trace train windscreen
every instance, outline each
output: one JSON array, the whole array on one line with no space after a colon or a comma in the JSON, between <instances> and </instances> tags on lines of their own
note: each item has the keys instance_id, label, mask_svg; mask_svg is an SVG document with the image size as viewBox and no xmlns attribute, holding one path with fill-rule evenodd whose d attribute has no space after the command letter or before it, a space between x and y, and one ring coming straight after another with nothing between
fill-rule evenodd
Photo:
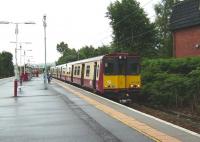
<instances>
[{"instance_id":1,"label":"train windscreen","mask_svg":"<svg viewBox=\"0 0 200 142\"><path fill-rule=\"evenodd\" d=\"M116 61L112 58L113 59L106 59L104 65L104 69L105 67L104 73L107 75L116 75L117 73L117 65Z\"/></svg>"},{"instance_id":2,"label":"train windscreen","mask_svg":"<svg viewBox=\"0 0 200 142\"><path fill-rule=\"evenodd\" d=\"M136 58L128 58L127 61L127 75L132 75L139 74L140 73L140 69L139 60Z\"/></svg>"},{"instance_id":3,"label":"train windscreen","mask_svg":"<svg viewBox=\"0 0 200 142\"><path fill-rule=\"evenodd\" d=\"M140 69L139 60L138 58L129 57L127 58L108 58L104 60L104 74L107 75L133 75L138 74L140 73Z\"/></svg>"},{"instance_id":4,"label":"train windscreen","mask_svg":"<svg viewBox=\"0 0 200 142\"><path fill-rule=\"evenodd\" d=\"M118 62L118 74L121 75L125 75L126 73L126 60L122 59L119 59Z\"/></svg>"}]
</instances>

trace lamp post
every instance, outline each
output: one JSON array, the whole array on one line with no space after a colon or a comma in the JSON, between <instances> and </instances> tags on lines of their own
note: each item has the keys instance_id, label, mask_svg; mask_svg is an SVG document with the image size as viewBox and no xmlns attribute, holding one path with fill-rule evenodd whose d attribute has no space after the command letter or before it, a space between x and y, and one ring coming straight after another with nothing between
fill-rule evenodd
<instances>
[{"instance_id":1,"label":"lamp post","mask_svg":"<svg viewBox=\"0 0 200 142\"><path fill-rule=\"evenodd\" d=\"M26 70L25 63L26 55L26 51L33 51L31 50L24 50L24 75L26 73L25 70ZM31 57L32 57L32 56L31 55Z\"/></svg>"},{"instance_id":2,"label":"lamp post","mask_svg":"<svg viewBox=\"0 0 200 142\"><path fill-rule=\"evenodd\" d=\"M44 89L47 89L47 73L46 60L46 29L47 25L46 20L46 15L43 16L43 20L44 34L44 40L45 54L45 64L44 77Z\"/></svg>"},{"instance_id":3,"label":"lamp post","mask_svg":"<svg viewBox=\"0 0 200 142\"><path fill-rule=\"evenodd\" d=\"M17 94L17 82L19 79L18 67L17 58L17 53L18 39L18 33L19 33L18 29L18 25L21 24L36 24L33 22L20 22L22 23L18 22L14 22L4 21L0 21L0 24L15 24L16 27L15 28L16 41L15 56L15 63L16 61L15 66L15 74L14 89L14 95L16 98Z\"/></svg>"},{"instance_id":4,"label":"lamp post","mask_svg":"<svg viewBox=\"0 0 200 142\"><path fill-rule=\"evenodd\" d=\"M15 80L19 80L18 66L17 57L17 53L18 39L18 32L19 34L18 25L21 24L36 24L33 22L14 22L4 21L0 21L0 24L15 24L15 30L16 40L15 45L16 43L15 54Z\"/></svg>"},{"instance_id":5,"label":"lamp post","mask_svg":"<svg viewBox=\"0 0 200 142\"><path fill-rule=\"evenodd\" d=\"M17 42L18 41L14 42L12 41L9 43L15 43L17 45L19 43L20 44L20 48L18 49L16 47L15 51L17 52L18 51L16 50L20 50L20 71L18 76L18 80L20 80L20 87L22 84L22 63L21 58L22 54L21 56L21 50L23 50L22 48L22 44L31 44L31 42ZM18 68L18 67L17 66L17 68ZM18 70L17 69L17 71L18 71Z\"/></svg>"}]
</instances>

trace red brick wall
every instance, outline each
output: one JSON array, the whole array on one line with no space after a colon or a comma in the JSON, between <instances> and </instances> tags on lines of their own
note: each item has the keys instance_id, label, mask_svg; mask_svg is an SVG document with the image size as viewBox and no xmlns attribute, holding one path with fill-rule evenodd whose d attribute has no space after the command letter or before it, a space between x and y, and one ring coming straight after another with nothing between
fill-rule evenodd
<instances>
[{"instance_id":1,"label":"red brick wall","mask_svg":"<svg viewBox=\"0 0 200 142\"><path fill-rule=\"evenodd\" d=\"M195 45L198 44L200 45L200 26L196 26L194 27L187 28L179 30L178 30L173 33L174 49L174 56L177 57L187 57L196 56L200 56L200 48L195 48Z\"/></svg>"}]
</instances>

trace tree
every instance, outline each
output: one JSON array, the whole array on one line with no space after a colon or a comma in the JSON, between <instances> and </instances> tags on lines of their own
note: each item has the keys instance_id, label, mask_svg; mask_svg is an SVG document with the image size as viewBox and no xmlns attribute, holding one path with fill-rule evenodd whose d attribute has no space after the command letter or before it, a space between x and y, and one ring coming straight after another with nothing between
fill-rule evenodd
<instances>
[{"instance_id":1,"label":"tree","mask_svg":"<svg viewBox=\"0 0 200 142\"><path fill-rule=\"evenodd\" d=\"M111 46L104 45L99 47L98 47L95 52L96 52L96 56L97 55L100 56L98 55L103 55L111 53L113 50Z\"/></svg>"},{"instance_id":2,"label":"tree","mask_svg":"<svg viewBox=\"0 0 200 142\"><path fill-rule=\"evenodd\" d=\"M90 45L91 46L85 46L81 48L78 52L79 56L78 54L79 58L80 59L84 59L94 57L96 56L95 48L94 47Z\"/></svg>"},{"instance_id":3,"label":"tree","mask_svg":"<svg viewBox=\"0 0 200 142\"><path fill-rule=\"evenodd\" d=\"M75 49L71 49L69 48L67 43L62 42L58 44L57 45L57 51L61 54L63 55L58 59L58 61L56 63L57 65L66 63L71 62L77 60L77 53Z\"/></svg>"},{"instance_id":4,"label":"tree","mask_svg":"<svg viewBox=\"0 0 200 142\"><path fill-rule=\"evenodd\" d=\"M14 68L12 60L13 57L11 53L3 51L4 52L0 53L0 78L13 76L14 74Z\"/></svg>"},{"instance_id":5,"label":"tree","mask_svg":"<svg viewBox=\"0 0 200 142\"><path fill-rule=\"evenodd\" d=\"M170 17L172 13L172 8L174 4L174 0L160 0L162 1L155 5L154 10L155 8L156 17L155 22L156 28L158 31L157 37L159 41L158 48L160 56L165 57L171 57L173 54L173 43L172 34L169 28L170 18Z\"/></svg>"},{"instance_id":6,"label":"tree","mask_svg":"<svg viewBox=\"0 0 200 142\"><path fill-rule=\"evenodd\" d=\"M65 51L66 50L70 49L68 48L68 44L63 42L59 43L61 44L57 44L56 48L57 46L57 51L61 54L63 54Z\"/></svg>"},{"instance_id":7,"label":"tree","mask_svg":"<svg viewBox=\"0 0 200 142\"><path fill-rule=\"evenodd\" d=\"M135 52L143 56L154 56L156 52L155 46L156 44L155 32L154 24L150 23L149 18L148 20L147 16L144 11L136 0L121 0L121 2L118 0L109 5L107 14L105 15L111 20L110 25L112 26L113 30L113 46L115 47L115 51L120 51Z\"/></svg>"},{"instance_id":8,"label":"tree","mask_svg":"<svg viewBox=\"0 0 200 142\"><path fill-rule=\"evenodd\" d=\"M56 64L57 64L57 65L66 63L74 61L78 60L77 59L77 53L75 49L73 49L67 48L63 53L63 54L58 60Z\"/></svg>"}]
</instances>

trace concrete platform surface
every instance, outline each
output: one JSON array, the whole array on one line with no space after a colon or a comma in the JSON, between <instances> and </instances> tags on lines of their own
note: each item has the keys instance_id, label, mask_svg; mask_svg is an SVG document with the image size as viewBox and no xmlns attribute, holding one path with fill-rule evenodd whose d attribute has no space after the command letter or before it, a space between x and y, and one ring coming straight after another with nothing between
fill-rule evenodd
<instances>
[{"instance_id":1,"label":"concrete platform surface","mask_svg":"<svg viewBox=\"0 0 200 142\"><path fill-rule=\"evenodd\" d=\"M76 87L69 84L67 84L57 80L54 80L55 83L65 88L65 91L80 97L88 103L102 111L111 117L116 119L130 127L147 136L156 141L171 142L181 142L179 141L188 142L200 142L200 134L196 133L175 125L152 116L138 111L122 105L109 100L99 96L92 93ZM91 113L86 110L80 105L80 107L88 113L93 117L92 113ZM101 122L102 117L101 116L99 122ZM101 125L104 125L104 122L102 122ZM53 82L52 85L56 86ZM98 120L98 117L94 119ZM56 89L56 87L53 88ZM68 98L71 99L71 97Z\"/></svg>"},{"instance_id":2,"label":"concrete platform surface","mask_svg":"<svg viewBox=\"0 0 200 142\"><path fill-rule=\"evenodd\" d=\"M27 82L23 83L22 90L18 92L18 97L13 97L13 80L9 79L5 81L1 80L0 87L0 141L3 142L122 142L150 142L155 140L141 133L127 125L103 112L78 96L57 85L56 83L52 83L48 85L48 90L45 90L42 78L33 78L32 81Z\"/></svg>"}]
</instances>

